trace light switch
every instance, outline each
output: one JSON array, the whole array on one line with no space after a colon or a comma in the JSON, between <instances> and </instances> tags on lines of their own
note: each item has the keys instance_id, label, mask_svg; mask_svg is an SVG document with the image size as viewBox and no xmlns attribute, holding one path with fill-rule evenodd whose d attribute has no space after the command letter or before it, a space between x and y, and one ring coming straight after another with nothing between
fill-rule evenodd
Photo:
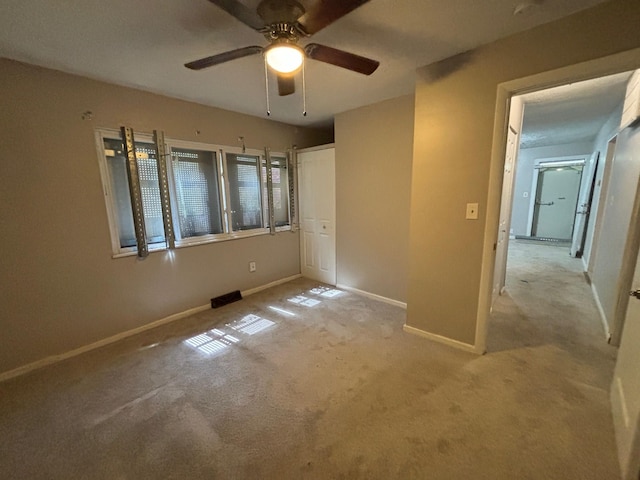
<instances>
[{"instance_id":1,"label":"light switch","mask_svg":"<svg viewBox=\"0 0 640 480\"><path fill-rule=\"evenodd\" d=\"M467 203L466 208L466 219L471 219L475 220L478 219L478 203Z\"/></svg>"}]
</instances>

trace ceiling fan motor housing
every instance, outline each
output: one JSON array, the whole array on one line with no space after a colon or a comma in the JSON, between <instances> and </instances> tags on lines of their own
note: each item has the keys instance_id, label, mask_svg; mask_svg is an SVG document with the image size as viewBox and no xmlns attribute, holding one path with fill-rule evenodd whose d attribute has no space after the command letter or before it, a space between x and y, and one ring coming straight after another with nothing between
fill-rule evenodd
<instances>
[{"instance_id":1,"label":"ceiling fan motor housing","mask_svg":"<svg viewBox=\"0 0 640 480\"><path fill-rule=\"evenodd\" d=\"M284 43L297 44L300 35L298 30L294 24L280 22L270 25L268 31L264 33L267 40L272 43Z\"/></svg>"},{"instance_id":2,"label":"ceiling fan motor housing","mask_svg":"<svg viewBox=\"0 0 640 480\"><path fill-rule=\"evenodd\" d=\"M262 0L257 8L257 12L260 18L264 21L265 25L273 25L279 23L284 23L294 25L301 16L305 13L305 9L300 3L295 0Z\"/></svg>"}]
</instances>

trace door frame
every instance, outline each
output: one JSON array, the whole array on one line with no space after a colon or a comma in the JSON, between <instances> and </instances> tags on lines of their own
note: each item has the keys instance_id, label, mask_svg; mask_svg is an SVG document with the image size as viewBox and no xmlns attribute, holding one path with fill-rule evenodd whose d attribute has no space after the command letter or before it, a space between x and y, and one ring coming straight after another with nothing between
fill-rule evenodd
<instances>
[{"instance_id":1,"label":"door frame","mask_svg":"<svg viewBox=\"0 0 640 480\"><path fill-rule=\"evenodd\" d=\"M613 164L613 160L615 156L618 133L611 137L607 143L607 150L604 157L603 173L600 186L600 191L594 225L593 236L589 254L588 262L586 266L587 275L592 275L595 264L596 254L600 235L602 219L606 205L606 199L608 195L609 183Z\"/></svg>"},{"instance_id":2,"label":"door frame","mask_svg":"<svg viewBox=\"0 0 640 480\"><path fill-rule=\"evenodd\" d=\"M509 99L515 95L633 70L640 68L640 48L635 48L630 50L605 57L518 79L499 84L497 90L488 188L486 221L484 235L481 273L476 324L475 351L480 353L485 352L491 303L491 297L495 259L493 248L499 223L502 175L504 165L508 123L508 112ZM640 454L640 420L635 427L633 451ZM640 235L637 231L635 240L640 240Z\"/></svg>"},{"instance_id":3,"label":"door frame","mask_svg":"<svg viewBox=\"0 0 640 480\"><path fill-rule=\"evenodd\" d=\"M620 346L621 340L623 333L627 309L630 297L629 292L632 286L637 259L640 252L640 222L632 220L640 218L640 179L639 179L631 215L631 220L624 249L622 263L617 288L617 299L614 314L612 319L610 343L616 346Z\"/></svg>"},{"instance_id":4,"label":"door frame","mask_svg":"<svg viewBox=\"0 0 640 480\"><path fill-rule=\"evenodd\" d=\"M509 81L499 84L497 89L488 186L486 221L484 231L482 261L478 302L474 350L480 354L486 351L488 328L492 297L493 277L495 266L495 257L494 246L499 226L499 219L508 124L510 98L514 96L577 82L634 70L640 68L640 48L635 48L630 50L604 57Z\"/></svg>"},{"instance_id":5,"label":"door frame","mask_svg":"<svg viewBox=\"0 0 640 480\"><path fill-rule=\"evenodd\" d=\"M513 195L518 161L520 133L522 125L524 112L524 104L520 96L514 96L510 99L508 128L505 149L501 199L497 237L495 245L495 258L492 289L491 309L499 295L503 293L506 281L506 273L509 243L510 239L510 229L513 206ZM513 139L514 149L510 166L507 162L510 154L510 149L509 138Z\"/></svg>"},{"instance_id":6,"label":"door frame","mask_svg":"<svg viewBox=\"0 0 640 480\"><path fill-rule=\"evenodd\" d=\"M576 208L576 215L574 223L574 230L570 250L570 256L577 258L582 258L584 254L590 221L591 221L591 209L595 192L598 167L600 162L600 151L594 151L591 156L588 163L583 168L582 181L577 203Z\"/></svg>"},{"instance_id":7,"label":"door frame","mask_svg":"<svg viewBox=\"0 0 640 480\"><path fill-rule=\"evenodd\" d=\"M633 288L637 288L637 274L636 269L640 264L640 222L631 221L623 253L623 264L618 281L618 299L616 305L610 344L621 346L630 298L629 293ZM624 479L633 480L637 479L640 472L640 417L637 418L636 423L628 428L620 424L620 418L627 415L623 386L618 373L618 364L616 364L613 383L610 394L618 449L621 442L625 443L626 431L630 436L628 456L624 458L619 450L620 461L624 476ZM632 220L640 215L640 179L639 179L631 215ZM627 339L626 349L630 343L633 339Z\"/></svg>"}]
</instances>

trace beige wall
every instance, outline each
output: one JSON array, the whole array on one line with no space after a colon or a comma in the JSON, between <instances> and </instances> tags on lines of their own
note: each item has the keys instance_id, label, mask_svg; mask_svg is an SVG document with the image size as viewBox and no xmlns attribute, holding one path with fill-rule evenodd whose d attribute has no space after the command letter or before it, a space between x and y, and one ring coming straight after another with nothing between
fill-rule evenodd
<instances>
[{"instance_id":1,"label":"beige wall","mask_svg":"<svg viewBox=\"0 0 640 480\"><path fill-rule=\"evenodd\" d=\"M504 113L504 106L496 104L499 84L610 55L640 46L640 3L635 0L617 0L596 7L423 68L419 69L416 90L415 127L411 209L410 264L408 295L408 325L428 333L471 345L475 345L478 320L486 315L491 284L487 267L483 272L483 259L491 256L497 222L501 166L492 166L495 111ZM480 219L475 221L464 220L466 202L480 202ZM496 132L498 142L504 132Z\"/></svg>"},{"instance_id":2,"label":"beige wall","mask_svg":"<svg viewBox=\"0 0 640 480\"><path fill-rule=\"evenodd\" d=\"M622 101L611 114L607 121L603 124L598 133L594 142L593 151L599 153L598 167L595 176L595 182L590 216L587 231L583 260L588 265L592 262L591 258L594 239L597 215L603 191L604 172L607 159L607 153L609 141L619 130L623 103Z\"/></svg>"},{"instance_id":3,"label":"beige wall","mask_svg":"<svg viewBox=\"0 0 640 480\"><path fill-rule=\"evenodd\" d=\"M401 97L340 114L335 118L336 179L337 282L341 284L405 303L408 273L408 250L409 212L413 134L414 97L410 95Z\"/></svg>"},{"instance_id":4,"label":"beige wall","mask_svg":"<svg viewBox=\"0 0 640 480\"><path fill-rule=\"evenodd\" d=\"M332 140L322 133L94 81L75 76L0 59L0 89L3 103L0 112L1 159L0 166L0 200L3 210L0 230L2 238L0 306L0 373L54 354L59 354L181 311L208 303L210 298L237 289L244 290L299 273L298 235L287 232L174 250L173 256L165 252L153 253L143 262L133 257L112 259L109 228L99 172L94 133L94 128L127 125L140 133L163 129L167 137L236 146L238 136L243 135L249 148L260 148L267 145L279 151L293 144L303 147ZM249 275L247 261L257 261L258 271ZM82 112L93 111L93 120L81 120Z\"/></svg>"}]
</instances>

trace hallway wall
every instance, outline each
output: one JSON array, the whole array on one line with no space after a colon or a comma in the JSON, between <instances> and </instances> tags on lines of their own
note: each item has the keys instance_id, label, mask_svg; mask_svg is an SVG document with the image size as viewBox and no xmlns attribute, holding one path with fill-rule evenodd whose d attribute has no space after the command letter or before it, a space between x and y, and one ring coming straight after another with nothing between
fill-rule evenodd
<instances>
[{"instance_id":1,"label":"hallway wall","mask_svg":"<svg viewBox=\"0 0 640 480\"><path fill-rule=\"evenodd\" d=\"M617 302L618 281L622 265L623 256L631 219L631 214L640 176L640 158L633 155L629 128L620 133L618 140L606 197L599 199L605 203L598 243L595 252L595 261L591 279L599 301L606 316L606 321L610 329Z\"/></svg>"},{"instance_id":2,"label":"hallway wall","mask_svg":"<svg viewBox=\"0 0 640 480\"><path fill-rule=\"evenodd\" d=\"M583 257L585 264L588 265L591 259L595 229L597 212L600 204L602 192L605 186L603 183L609 139L618 132L620 125L623 103L622 101L611 114L607 121L603 125L597 135L593 145L593 151L600 154L598 166L596 173L596 180L591 211L590 223L588 225L585 249ZM601 245L601 248L607 248L607 245Z\"/></svg>"}]
</instances>

